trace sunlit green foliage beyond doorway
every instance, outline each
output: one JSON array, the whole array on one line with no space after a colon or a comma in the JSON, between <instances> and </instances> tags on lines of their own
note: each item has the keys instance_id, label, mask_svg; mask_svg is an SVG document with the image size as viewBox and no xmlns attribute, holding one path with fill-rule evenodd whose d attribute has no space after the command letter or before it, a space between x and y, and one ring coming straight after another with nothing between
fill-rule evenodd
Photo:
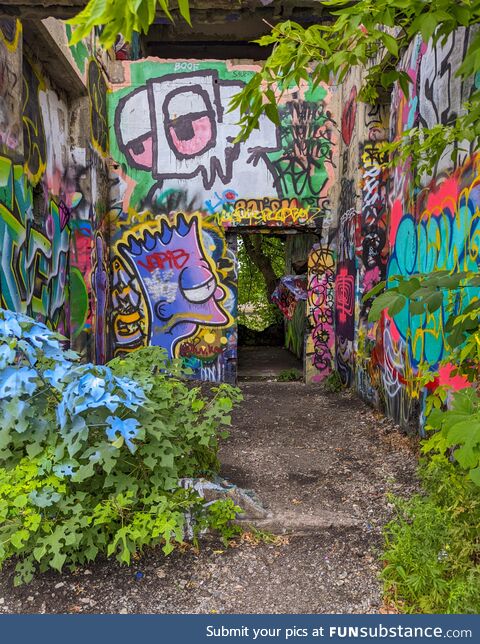
<instances>
[{"instance_id":1,"label":"sunlit green foliage beyond doorway","mask_svg":"<svg viewBox=\"0 0 480 644\"><path fill-rule=\"evenodd\" d=\"M256 331L261 331L271 325L280 321L282 316L278 308L270 302L266 281L259 268L247 252L244 240L240 235L237 240L238 258L238 323ZM255 239L258 243L262 253L269 261L276 277L278 278L285 274L285 243L281 237L256 234ZM250 237L254 237L253 233Z\"/></svg>"}]
</instances>

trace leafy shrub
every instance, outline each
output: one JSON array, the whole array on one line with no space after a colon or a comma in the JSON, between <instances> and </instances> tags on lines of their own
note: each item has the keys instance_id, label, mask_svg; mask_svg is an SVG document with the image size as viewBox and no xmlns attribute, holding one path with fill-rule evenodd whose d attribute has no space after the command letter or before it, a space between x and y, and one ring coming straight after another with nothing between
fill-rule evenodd
<instances>
[{"instance_id":1,"label":"leafy shrub","mask_svg":"<svg viewBox=\"0 0 480 644\"><path fill-rule=\"evenodd\" d=\"M428 415L426 429L431 430L438 430L423 444L422 451L426 453L431 451L443 455L451 452L459 466L468 472L468 477L480 487L480 399L475 389L469 388L454 392L451 397L450 408L446 410L439 408L433 408Z\"/></svg>"},{"instance_id":2,"label":"leafy shrub","mask_svg":"<svg viewBox=\"0 0 480 644\"><path fill-rule=\"evenodd\" d=\"M284 382L297 381L302 379L302 374L296 369L292 368L290 369L286 369L281 372L278 376L277 380Z\"/></svg>"},{"instance_id":3,"label":"leafy shrub","mask_svg":"<svg viewBox=\"0 0 480 644\"><path fill-rule=\"evenodd\" d=\"M170 362L164 349L160 347L147 347L122 358L116 358L108 364L118 377L134 377L147 395L147 399L139 411L137 416L142 427L146 428L148 439L140 448L143 463L156 472L151 480L162 487L174 485L180 477L207 476L218 471L217 453L219 436L224 439L228 434L225 430L219 432L218 428L231 423L230 413L235 403L242 399L239 390L226 384L211 387L210 399L200 393L202 388L169 376L172 371L178 375L188 375L190 371L183 369L180 359Z\"/></svg>"},{"instance_id":4,"label":"leafy shrub","mask_svg":"<svg viewBox=\"0 0 480 644\"><path fill-rule=\"evenodd\" d=\"M455 464L437 456L424 462L420 470L426 494L415 496L407 500L393 498L397 516L385 527L385 549L383 556L385 567L382 573L387 597L394 602L405 612L438 613L480 613L480 535L478 529L480 522L480 500L477 488Z\"/></svg>"},{"instance_id":5,"label":"leafy shrub","mask_svg":"<svg viewBox=\"0 0 480 644\"><path fill-rule=\"evenodd\" d=\"M27 316L0 310L0 398L2 406L0 421L0 564L12 557L17 556L15 583L28 582L37 569L72 567L95 559L98 554L115 555L119 561L129 563L132 555L146 546L161 544L166 555L173 549L172 541L182 541L186 515L193 516L196 531L212 524L227 531L233 510L229 502L219 501L209 507L192 491L179 488L178 478L210 472L215 466L218 428L230 422L228 414L238 396L237 391L224 385L213 389L211 400L203 400L199 391L167 375L179 367L146 352L141 357L114 361L113 367L78 363L78 355L61 347L62 337ZM137 368L141 382L132 380ZM160 368L151 369L155 358Z\"/></svg>"},{"instance_id":6,"label":"leafy shrub","mask_svg":"<svg viewBox=\"0 0 480 644\"><path fill-rule=\"evenodd\" d=\"M338 372L334 370L324 379L323 384L325 390L330 393L336 393L342 390L343 386L341 378Z\"/></svg>"}]
</instances>

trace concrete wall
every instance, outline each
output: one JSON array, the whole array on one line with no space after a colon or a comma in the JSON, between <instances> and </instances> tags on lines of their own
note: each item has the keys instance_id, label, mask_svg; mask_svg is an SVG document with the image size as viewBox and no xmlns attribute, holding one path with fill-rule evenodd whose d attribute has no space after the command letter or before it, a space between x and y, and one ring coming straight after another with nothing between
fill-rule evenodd
<instances>
[{"instance_id":1,"label":"concrete wall","mask_svg":"<svg viewBox=\"0 0 480 644\"><path fill-rule=\"evenodd\" d=\"M335 170L335 133L331 91L326 86L313 90L306 83L297 94L283 97L280 104L280 124L278 128L265 117L246 143L235 143L240 112L228 113L229 100L247 82L258 67L247 61L164 61L151 59L115 65L116 80L109 99L111 153L115 162L112 169L112 301L111 322L114 355L151 343L163 346L171 357L182 357L198 377L209 380L236 380L236 260L233 243L228 243L226 233L241 230L262 231L292 229L326 231L332 214L329 198Z\"/></svg>"},{"instance_id":2,"label":"concrete wall","mask_svg":"<svg viewBox=\"0 0 480 644\"><path fill-rule=\"evenodd\" d=\"M251 61L121 60L98 51L93 40L69 48L67 27L52 18L24 28L14 19L0 19L0 173L1 305L27 313L62 331L85 357L99 362L148 344L157 344L192 368L197 377L213 381L236 380L236 232L241 230L267 234L273 229L311 233L307 280L308 300L287 328L287 342L296 354L304 353L306 382L319 383L336 368L344 385L356 387L362 398L384 410L405 427L417 427L425 393L416 391L407 383L426 364L434 370L445 357L444 328L448 300L436 314L412 317L407 311L374 325L367 322L370 303L361 299L378 282L394 274L410 275L435 269L475 270L478 265L479 153L471 145L453 161L445 154L431 176L420 177L420 190L414 191L412 179L417 170L408 161L388 174L382 166L380 142L395 138L413 125L448 124L475 87L476 78L463 83L454 75L473 33L461 28L444 45L414 41L400 63L412 79L412 94L407 100L397 86L381 105L371 106L356 102L363 71L352 70L341 86L304 87L279 99L280 126L264 118L245 144L235 143L239 113L228 113L228 101L259 68ZM437 383L464 386L443 366ZM457 304L464 307L475 293L461 293Z\"/></svg>"},{"instance_id":3,"label":"concrete wall","mask_svg":"<svg viewBox=\"0 0 480 644\"><path fill-rule=\"evenodd\" d=\"M71 340L71 345L87 358L102 361L106 356L106 336L102 340L102 325L97 305L102 299L100 283L107 289L106 265L96 236L101 229L102 206L106 213L106 169L101 157L107 141L105 121L102 140L98 121L106 118L105 103L106 84L93 72L98 64L87 56L83 71L73 67L74 57L68 50L65 27L56 23L54 32L55 50L50 52L40 44L39 37L48 42L51 25L38 24L33 32L22 28L20 21L4 18L0 22L0 174L1 306L24 312L58 330ZM62 66L71 71L71 77L77 80L70 93L56 82ZM62 55L62 47L68 54L68 59Z\"/></svg>"},{"instance_id":4,"label":"concrete wall","mask_svg":"<svg viewBox=\"0 0 480 644\"><path fill-rule=\"evenodd\" d=\"M411 94L407 100L399 87L395 87L389 104L375 108L349 102L358 88L359 78L351 75L342 88L343 102L339 208L338 212L336 286L336 364L344 382L354 384L364 399L385 409L386 413L406 428L418 428L426 394L409 384L420 368L436 370L446 355L443 328L447 318L448 297L437 313L414 316L406 309L392 319L386 314L379 324L368 324L367 319L370 303L362 303L362 296L381 279L398 274L406 276L438 269L459 270L478 270L479 212L479 156L474 147L467 144L454 163L446 153L431 176L420 176L420 190L414 190L413 179L418 170L408 161L392 170L389 177L381 168L377 142L388 136L392 141L414 125L430 127L440 123L447 124L456 115L474 87L474 79L462 83L455 75L472 34L461 28L443 44L425 43L419 38L409 46L400 66L412 77ZM432 385L449 384L455 388L465 386L462 380L451 375L451 367L440 368L440 375ZM457 306L461 309L478 293L471 289L458 294Z\"/></svg>"}]
</instances>

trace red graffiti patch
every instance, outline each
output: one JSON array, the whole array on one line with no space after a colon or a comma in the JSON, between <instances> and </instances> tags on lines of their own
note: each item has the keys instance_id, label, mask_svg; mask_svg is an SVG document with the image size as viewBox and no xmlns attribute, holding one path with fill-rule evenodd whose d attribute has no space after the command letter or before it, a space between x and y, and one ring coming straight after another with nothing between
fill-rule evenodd
<instances>
[{"instance_id":1,"label":"red graffiti patch","mask_svg":"<svg viewBox=\"0 0 480 644\"><path fill-rule=\"evenodd\" d=\"M336 292L336 303L340 322L344 324L347 320L347 317L352 316L354 312L354 279L353 275L348 275L346 267L342 267L337 275L335 288Z\"/></svg>"},{"instance_id":2,"label":"red graffiti patch","mask_svg":"<svg viewBox=\"0 0 480 644\"><path fill-rule=\"evenodd\" d=\"M185 265L189 258L189 253L182 249L178 249L173 251L159 252L153 252L146 257L146 262L140 261L138 262L142 267L151 272L157 268L161 270L168 269L180 269Z\"/></svg>"},{"instance_id":3,"label":"red graffiti patch","mask_svg":"<svg viewBox=\"0 0 480 644\"><path fill-rule=\"evenodd\" d=\"M341 127L342 138L346 146L349 146L351 141L355 122L357 107L356 96L357 98L357 90L355 86L353 86L350 93L349 97L342 114Z\"/></svg>"}]
</instances>

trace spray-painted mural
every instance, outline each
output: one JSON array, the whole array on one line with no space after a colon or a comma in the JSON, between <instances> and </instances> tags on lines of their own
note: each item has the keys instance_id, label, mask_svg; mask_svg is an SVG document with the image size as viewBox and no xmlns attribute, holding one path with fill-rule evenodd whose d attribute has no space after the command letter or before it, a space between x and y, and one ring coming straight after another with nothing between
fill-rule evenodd
<instances>
[{"instance_id":1,"label":"spray-painted mural","mask_svg":"<svg viewBox=\"0 0 480 644\"><path fill-rule=\"evenodd\" d=\"M447 357L444 339L444 327L449 303L446 295L443 307L435 313L413 316L407 308L392 319L387 315L374 327L366 322L369 303L361 304L360 297L382 278L399 274L405 276L442 270L478 270L479 223L479 181L480 161L477 154L460 154L454 166L448 153L442 157L433 176L421 176L421 188L413 191L413 169L409 160L392 170L388 193L378 152L372 153L378 140L377 134L372 146L371 138L361 149L361 181L362 195L361 228L357 242L357 268L360 272L358 305L356 375L357 388L364 398L376 404L382 399L387 413L403 426L418 427L421 406L415 388L408 384L420 368L436 369L440 361ZM462 82L454 76L463 57L466 43L471 36L467 30L460 29L443 44L427 45L419 38L412 42L403 58L401 67L412 79L408 101L399 87L393 91L390 120L390 138L395 139L414 125L432 126L439 123L448 123L471 91L472 81ZM450 367L440 369L439 383L464 386L460 379L450 377ZM463 291L456 296L456 305L460 308L469 302L474 293Z\"/></svg>"},{"instance_id":2,"label":"spray-painted mural","mask_svg":"<svg viewBox=\"0 0 480 644\"><path fill-rule=\"evenodd\" d=\"M307 382L320 382L335 366L344 385L355 385L363 397L377 406L383 400L388 414L404 425L415 424L421 410L406 382L425 363L434 367L445 358L444 327L447 303L436 314L413 317L406 311L373 325L367 321L370 304L362 296L385 277L439 269L470 270L478 266L478 230L480 157L471 144L458 155L455 165L446 153L431 176L420 177L420 188L414 192L410 160L385 173L380 143L387 137L387 114L390 107L390 140L414 125L448 124L473 89L476 80L461 81L455 74L473 33L462 28L443 43L412 42L400 64L412 79L408 100L396 86L389 106L366 106L356 101L363 70L351 70L341 86L311 88L307 83L279 100L280 126L262 118L246 143L237 143L239 112L228 112L230 99L257 70L255 65L213 61L117 61L115 78L124 78L109 88L91 42L68 49L65 28L53 25L85 90L78 106L53 85L45 69L30 60L19 20L0 19L0 173L1 305L27 312L67 334L83 355L98 362L151 343L164 347L170 356L181 358L198 377L213 381L234 380L236 355L236 231L294 229L316 235L309 245L306 310L298 306L286 329L286 343L294 353L305 356ZM438 382L451 382L449 368L442 369ZM462 293L456 304L465 306L472 294ZM112 166L107 186L107 158Z\"/></svg>"},{"instance_id":3,"label":"spray-painted mural","mask_svg":"<svg viewBox=\"0 0 480 644\"><path fill-rule=\"evenodd\" d=\"M18 152L22 146L22 125L20 108L22 92L21 45L22 26L19 20L0 18L0 150L6 154Z\"/></svg>"},{"instance_id":4,"label":"spray-painted mural","mask_svg":"<svg viewBox=\"0 0 480 644\"><path fill-rule=\"evenodd\" d=\"M313 90L306 84L299 96L283 101L279 128L264 116L245 144L236 142L240 113L228 111L230 100L257 69L254 65L233 65L221 62L164 62L154 60L123 64L125 84L113 87L109 102L110 146L115 162L111 207L112 235L112 350L115 355L150 343L163 346L171 357L182 357L198 377L214 380L235 380L236 334L236 297L235 254L224 233L239 227L291 227L321 229L322 219L329 209L329 191L334 175L333 141L334 126L329 104L330 96L326 87Z\"/></svg>"},{"instance_id":5,"label":"spray-painted mural","mask_svg":"<svg viewBox=\"0 0 480 644\"><path fill-rule=\"evenodd\" d=\"M307 337L306 346L306 383L320 382L331 373L333 368L335 340L334 327L334 300L335 264L334 252L329 248L316 243L310 252L308 260L308 286L307 315L312 331Z\"/></svg>"},{"instance_id":6,"label":"spray-painted mural","mask_svg":"<svg viewBox=\"0 0 480 644\"><path fill-rule=\"evenodd\" d=\"M0 238L2 242L1 267L1 289L2 303L5 308L25 312L32 316L43 320L64 333L69 331L65 308L69 242L68 220L69 212L63 203L57 203L52 197L45 202L43 194L40 194L40 203L35 204L32 186L28 182L22 166L13 164L8 158L0 157ZM40 208L42 220L40 224L35 220L34 207Z\"/></svg>"},{"instance_id":7,"label":"spray-painted mural","mask_svg":"<svg viewBox=\"0 0 480 644\"><path fill-rule=\"evenodd\" d=\"M75 113L76 131L71 127L72 110L66 95L54 87L44 67L32 60L22 38L22 27L20 21L1 19L0 24L0 171L1 306L25 312L63 333L84 357L104 362L107 357L105 331L102 338L95 304L102 296L99 289L102 266L104 290L108 293L105 256L99 261L92 252L95 232L99 226L102 209L99 202L100 186L99 176L106 173L94 159L102 132L101 127L93 128L94 110L90 107L91 123L89 127L87 102L82 116L82 102ZM105 104L106 84L94 91L94 83L85 77L85 93L95 105L95 111L106 115ZM45 27L64 35L60 22L50 19ZM95 261L96 280L95 297L92 291L92 270ZM103 122L103 143L108 142L108 129Z\"/></svg>"}]
</instances>

